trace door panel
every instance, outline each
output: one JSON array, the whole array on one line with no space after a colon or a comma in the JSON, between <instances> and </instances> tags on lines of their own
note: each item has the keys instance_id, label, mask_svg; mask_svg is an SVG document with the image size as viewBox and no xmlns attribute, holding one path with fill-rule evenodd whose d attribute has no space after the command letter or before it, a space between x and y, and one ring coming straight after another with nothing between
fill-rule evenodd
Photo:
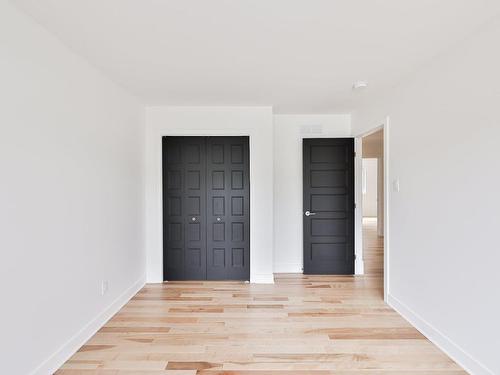
<instances>
[{"instance_id":1,"label":"door panel","mask_svg":"<svg viewBox=\"0 0 500 375\"><path fill-rule=\"evenodd\" d=\"M228 280L249 280L249 150L248 137L163 137L163 199L164 259L164 280Z\"/></svg>"},{"instance_id":2,"label":"door panel","mask_svg":"<svg viewBox=\"0 0 500 375\"><path fill-rule=\"evenodd\" d=\"M163 211L164 215L163 226L164 256L164 276L171 280L178 280L184 278L184 238L183 234L184 220L183 209L184 189L183 184L184 166L182 158L182 144L180 140L178 142L172 143L163 138L162 142L163 150Z\"/></svg>"},{"instance_id":3,"label":"door panel","mask_svg":"<svg viewBox=\"0 0 500 375\"><path fill-rule=\"evenodd\" d=\"M208 210L207 215L208 228L207 233L207 279L212 280L232 279L239 280L249 280L249 150L247 137L209 137L207 141L207 173L212 178L207 187Z\"/></svg>"},{"instance_id":4,"label":"door panel","mask_svg":"<svg viewBox=\"0 0 500 375\"><path fill-rule=\"evenodd\" d=\"M354 274L354 139L303 139L303 202L304 216L303 220L304 240L304 274ZM306 211L311 212L310 216L306 216Z\"/></svg>"},{"instance_id":5,"label":"door panel","mask_svg":"<svg viewBox=\"0 0 500 375\"><path fill-rule=\"evenodd\" d=\"M206 196L205 192L206 170L205 163L206 149L204 137L163 137L163 165L164 187L163 191L164 211L164 280L206 279Z\"/></svg>"},{"instance_id":6,"label":"door panel","mask_svg":"<svg viewBox=\"0 0 500 375\"><path fill-rule=\"evenodd\" d=\"M206 145L203 137L184 137L183 157L185 161L185 185L184 196L185 250L185 278L191 280L206 279L206 197L205 193L206 189Z\"/></svg>"}]
</instances>

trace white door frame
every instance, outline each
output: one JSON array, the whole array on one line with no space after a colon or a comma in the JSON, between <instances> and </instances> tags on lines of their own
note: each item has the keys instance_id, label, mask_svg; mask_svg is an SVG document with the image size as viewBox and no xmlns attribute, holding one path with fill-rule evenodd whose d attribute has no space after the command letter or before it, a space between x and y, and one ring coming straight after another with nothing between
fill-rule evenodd
<instances>
[{"instance_id":1,"label":"white door frame","mask_svg":"<svg viewBox=\"0 0 500 375\"><path fill-rule=\"evenodd\" d=\"M389 128L390 118L387 116L379 125L367 131L355 136L356 142L355 180L356 212L355 234L356 244L356 255L357 259L356 268L356 274L364 274L363 256L362 221L363 217L362 196L362 138L367 136L380 130L384 131L383 143L384 187L384 301L387 302L387 298L389 291L389 269L390 265L389 258L390 254L389 239L389 194L390 190L389 177ZM358 257L361 258L358 264Z\"/></svg>"},{"instance_id":2,"label":"white door frame","mask_svg":"<svg viewBox=\"0 0 500 375\"><path fill-rule=\"evenodd\" d=\"M355 177L354 188L354 199L356 206L354 214L355 231L354 236L355 272L354 270L355 275L360 275L364 274L364 270L362 252L362 243L358 238L357 231L358 233L358 220L359 212L361 212L361 226L362 224L362 211L359 211L358 207L362 207L355 202L359 202L358 195L361 185L361 181L358 177L358 171L360 167L358 165L358 155L361 155L358 149L360 143L360 137L356 136L343 136L323 135L302 136L300 138L300 154L301 168L299 177L300 179L299 183L301 187L301 202L302 207L301 214L301 233L302 231L301 246L302 250L301 255L302 259L301 264L301 273L303 273L304 267L304 240L303 242L304 234L304 228L303 219L305 210L303 196L304 189L303 180L303 168L304 164L303 143L305 139L354 139L354 147L356 155L354 165L354 173ZM362 226L359 232L362 233Z\"/></svg>"}]
</instances>

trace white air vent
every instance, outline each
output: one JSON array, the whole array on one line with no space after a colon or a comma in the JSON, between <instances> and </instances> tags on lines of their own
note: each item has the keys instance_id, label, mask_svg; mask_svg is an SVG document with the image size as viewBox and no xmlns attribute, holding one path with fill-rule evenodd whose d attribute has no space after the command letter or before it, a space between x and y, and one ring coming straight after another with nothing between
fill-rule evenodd
<instances>
[{"instance_id":1,"label":"white air vent","mask_svg":"<svg viewBox=\"0 0 500 375\"><path fill-rule=\"evenodd\" d=\"M318 135L323 133L322 125L318 124L315 124L311 125L303 125L300 130L302 135Z\"/></svg>"}]
</instances>

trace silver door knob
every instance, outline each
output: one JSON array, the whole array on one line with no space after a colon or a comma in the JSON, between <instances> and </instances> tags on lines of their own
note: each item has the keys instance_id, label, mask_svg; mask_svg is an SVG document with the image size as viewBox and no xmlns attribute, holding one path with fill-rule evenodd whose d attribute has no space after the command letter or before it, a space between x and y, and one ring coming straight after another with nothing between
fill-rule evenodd
<instances>
[{"instance_id":1,"label":"silver door knob","mask_svg":"<svg viewBox=\"0 0 500 375\"><path fill-rule=\"evenodd\" d=\"M192 221L196 221L196 218L194 217L191 218Z\"/></svg>"},{"instance_id":2,"label":"silver door knob","mask_svg":"<svg viewBox=\"0 0 500 375\"><path fill-rule=\"evenodd\" d=\"M316 215L316 213L308 211L306 211L305 213L305 217L306 215L307 217Z\"/></svg>"},{"instance_id":3,"label":"silver door knob","mask_svg":"<svg viewBox=\"0 0 500 375\"><path fill-rule=\"evenodd\" d=\"M216 220L219 222L221 221L221 218L219 217L218 216Z\"/></svg>"}]
</instances>

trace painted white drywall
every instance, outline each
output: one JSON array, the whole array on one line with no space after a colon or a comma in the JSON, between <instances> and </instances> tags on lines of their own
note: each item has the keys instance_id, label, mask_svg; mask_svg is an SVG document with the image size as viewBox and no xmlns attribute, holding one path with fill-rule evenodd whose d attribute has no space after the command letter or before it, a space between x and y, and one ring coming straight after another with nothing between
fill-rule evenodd
<instances>
[{"instance_id":1,"label":"painted white drywall","mask_svg":"<svg viewBox=\"0 0 500 375\"><path fill-rule=\"evenodd\" d=\"M354 134L360 134L381 124L386 115L390 115L389 140L389 181L400 180L400 192L395 192L391 185L389 194L390 230L389 302L410 319L433 340L473 374L500 374L499 350L500 346L500 298L498 292L500 255L498 237L500 202L498 195L500 180L496 161L500 159L500 110L500 49L496 47L500 39L500 18L496 19L465 41L439 56L391 91L364 105L353 113L352 125Z\"/></svg>"},{"instance_id":2,"label":"painted white drywall","mask_svg":"<svg viewBox=\"0 0 500 375\"><path fill-rule=\"evenodd\" d=\"M274 122L274 252L274 272L280 273L285 272L302 272L303 260L303 212L302 207L303 203L302 180L302 138L347 137L351 136L350 115L274 115Z\"/></svg>"},{"instance_id":3,"label":"painted white drywall","mask_svg":"<svg viewBox=\"0 0 500 375\"><path fill-rule=\"evenodd\" d=\"M363 192L362 211L364 217L377 217L377 196L378 174L378 170L377 165L379 160L375 158L363 158L362 165L363 163Z\"/></svg>"},{"instance_id":4,"label":"painted white drywall","mask_svg":"<svg viewBox=\"0 0 500 375\"><path fill-rule=\"evenodd\" d=\"M256 283L273 283L273 277L273 122L271 107L147 107L146 112L146 214L147 282L162 282L162 211L161 140L162 136L189 135L209 136L224 135L245 135L250 137L250 281Z\"/></svg>"},{"instance_id":5,"label":"painted white drywall","mask_svg":"<svg viewBox=\"0 0 500 375\"><path fill-rule=\"evenodd\" d=\"M143 109L135 100L74 54L32 20L12 7L7 1L0 1L0 286L2 299L0 345L2 375L50 374L75 350L80 346L104 316L119 305L113 303L142 284L145 266L143 238ZM108 283L108 292L101 297L101 283L105 279Z\"/></svg>"}]
</instances>

